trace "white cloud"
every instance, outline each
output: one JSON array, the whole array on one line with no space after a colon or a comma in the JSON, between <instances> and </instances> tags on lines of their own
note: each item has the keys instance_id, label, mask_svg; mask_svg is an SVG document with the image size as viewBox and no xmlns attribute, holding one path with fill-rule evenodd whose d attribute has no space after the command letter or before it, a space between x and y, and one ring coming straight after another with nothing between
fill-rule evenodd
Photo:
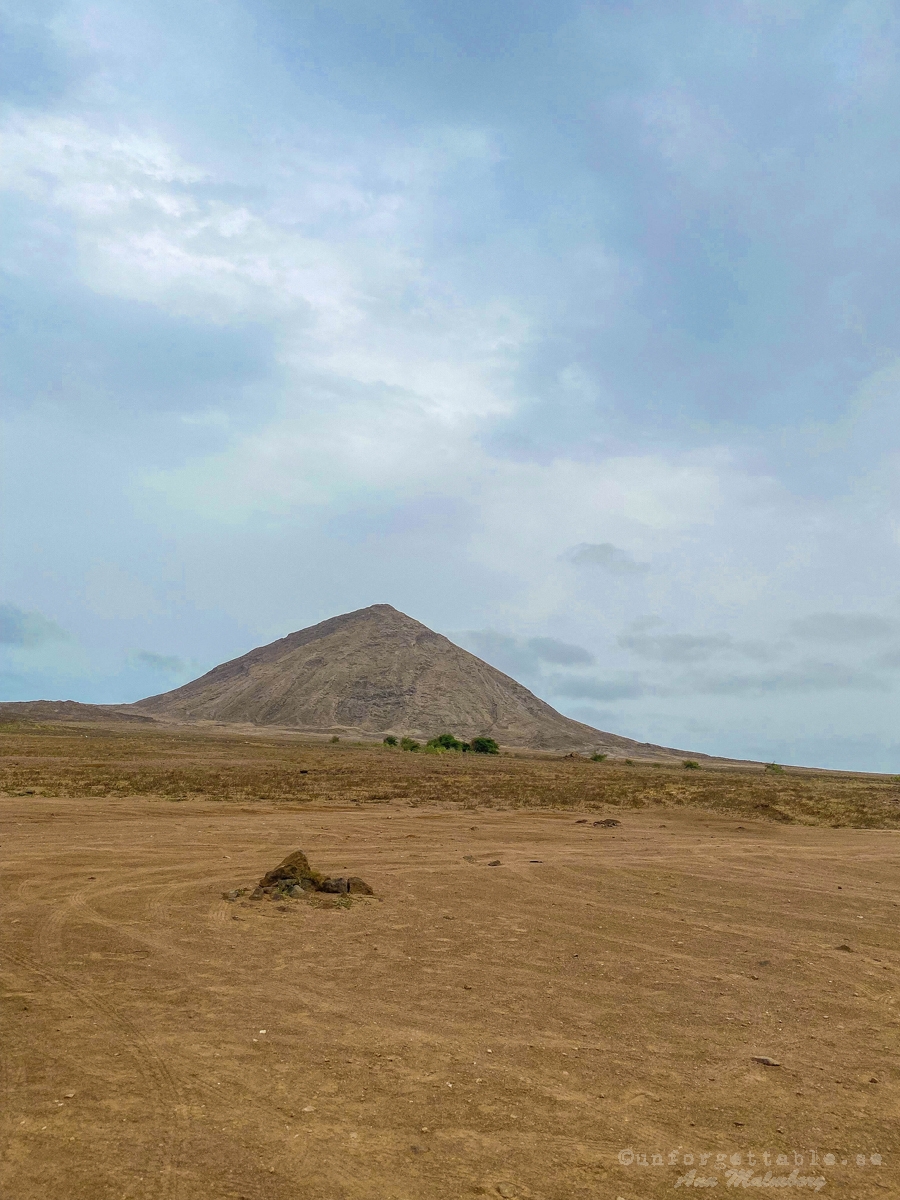
<instances>
[{"instance_id":1,"label":"white cloud","mask_svg":"<svg viewBox=\"0 0 900 1200\"><path fill-rule=\"evenodd\" d=\"M5 154L8 183L68 213L76 222L84 280L101 292L155 303L170 311L228 320L234 316L275 319L279 324L283 380L276 418L216 455L153 478L153 485L189 507L228 518L263 511L282 513L297 505L343 502L373 488L397 499L423 489L469 497L481 511L482 534L473 547L474 555L510 563L560 554L575 541L645 543L712 520L721 500L721 477L730 467L722 450L682 456L618 455L596 463L560 458L546 465L493 459L478 447L483 422L509 415L516 405L512 373L529 338L528 320L507 301L462 302L428 276L396 217L408 197L368 192L351 170L310 171L317 183L298 191L298 208L289 224L216 197L214 181L155 136L101 130L79 120L44 117L11 121ZM415 170L404 169L426 193L429 152L442 164L454 155L491 157L491 142L473 130L418 150ZM314 237L305 232L330 204L347 218L343 232ZM383 225L386 210L394 214L389 236L371 236L371 218Z\"/></svg>"},{"instance_id":2,"label":"white cloud","mask_svg":"<svg viewBox=\"0 0 900 1200\"><path fill-rule=\"evenodd\" d=\"M78 118L45 114L34 116L15 113L3 125L0 183L5 187L66 210L87 221L105 221L133 211L136 206L146 206L168 217L185 216L196 209L188 193L179 195L175 188L198 183L204 178L203 172L185 163L161 138L132 131L97 128Z\"/></svg>"},{"instance_id":3,"label":"white cloud","mask_svg":"<svg viewBox=\"0 0 900 1200\"><path fill-rule=\"evenodd\" d=\"M353 426L338 425L333 434L353 439L369 425L385 424L380 451L395 459L387 444L411 410L434 422L433 437L443 436L442 427L510 413L509 374L529 329L525 317L507 301L466 302L428 276L400 217L410 198L365 186L357 169L313 161L303 164L291 212L281 202L281 219L221 198L219 185L156 137L105 131L78 120L42 117L9 121L3 163L6 184L68 215L75 223L82 281L99 293L153 303L169 312L205 320L268 320L277 324L284 382L280 419L246 448L247 461L290 458L293 444L302 456L304 441L288 428L296 415L309 416L309 375L332 379L343 389L354 383L373 389L357 402ZM342 220L318 234L316 228L328 206ZM443 160L455 147L445 139L436 154ZM461 137L459 154L473 153L468 140Z\"/></svg>"}]
</instances>

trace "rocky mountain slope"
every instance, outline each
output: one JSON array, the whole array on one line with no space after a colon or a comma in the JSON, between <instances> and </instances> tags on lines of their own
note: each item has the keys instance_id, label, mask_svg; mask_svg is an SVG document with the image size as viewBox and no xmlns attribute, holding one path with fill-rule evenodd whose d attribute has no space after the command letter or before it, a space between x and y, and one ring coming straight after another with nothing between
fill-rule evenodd
<instances>
[{"instance_id":1,"label":"rocky mountain slope","mask_svg":"<svg viewBox=\"0 0 900 1200\"><path fill-rule=\"evenodd\" d=\"M445 731L465 739L486 734L505 746L552 750L598 750L661 760L680 753L609 734L565 717L514 680L388 604L379 604L329 619L227 662L178 689L138 702L132 709L158 718L191 722L244 723L338 733L392 734L426 738Z\"/></svg>"}]
</instances>

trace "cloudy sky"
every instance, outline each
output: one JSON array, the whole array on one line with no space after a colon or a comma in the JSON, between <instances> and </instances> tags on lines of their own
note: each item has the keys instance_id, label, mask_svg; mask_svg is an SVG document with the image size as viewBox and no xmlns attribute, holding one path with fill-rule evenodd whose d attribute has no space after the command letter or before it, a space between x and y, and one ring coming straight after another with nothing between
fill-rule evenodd
<instances>
[{"instance_id":1,"label":"cloudy sky","mask_svg":"<svg viewBox=\"0 0 900 1200\"><path fill-rule=\"evenodd\" d=\"M131 700L178 685L222 660L338 612L388 601L518 677L562 711L619 734L707 752L852 768L899 771L900 593L900 20L890 0L453 0L140 0L7 3L2 145L3 392L0 446L0 699Z\"/></svg>"}]
</instances>

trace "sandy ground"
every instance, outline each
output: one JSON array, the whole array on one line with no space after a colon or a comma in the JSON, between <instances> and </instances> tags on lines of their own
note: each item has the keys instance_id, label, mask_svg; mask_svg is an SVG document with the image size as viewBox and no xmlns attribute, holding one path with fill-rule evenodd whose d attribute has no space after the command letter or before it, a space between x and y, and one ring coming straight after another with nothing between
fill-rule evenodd
<instances>
[{"instance_id":1,"label":"sandy ground","mask_svg":"<svg viewBox=\"0 0 900 1200\"><path fill-rule=\"evenodd\" d=\"M676 1196L701 1177L725 1190L754 1155L753 1175L788 1175L802 1157L796 1180L823 1179L820 1196L900 1197L898 832L775 825L693 812L623 812L617 830L576 823L579 813L459 811L393 806L305 809L132 799L58 799L2 798L2 1156L0 1193L5 1199L422 1200L480 1195L555 1200ZM222 890L248 885L295 847L328 873L363 875L379 895L345 907L223 901ZM740 1154L741 1168L715 1159Z\"/></svg>"}]
</instances>

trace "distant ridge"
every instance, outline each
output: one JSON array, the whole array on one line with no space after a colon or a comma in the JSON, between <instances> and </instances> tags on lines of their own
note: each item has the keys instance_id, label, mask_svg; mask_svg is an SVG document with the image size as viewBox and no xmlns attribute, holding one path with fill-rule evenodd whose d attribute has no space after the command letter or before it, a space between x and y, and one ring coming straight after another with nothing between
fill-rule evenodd
<instances>
[{"instance_id":1,"label":"distant ridge","mask_svg":"<svg viewBox=\"0 0 900 1200\"><path fill-rule=\"evenodd\" d=\"M59 723L78 722L97 722L102 723L119 722L145 724L153 724L153 718L134 710L132 705L100 705L69 701L59 701L37 700L39 701L0 702L0 721L11 722L21 721L30 723L39 722Z\"/></svg>"},{"instance_id":2,"label":"distant ridge","mask_svg":"<svg viewBox=\"0 0 900 1200\"><path fill-rule=\"evenodd\" d=\"M682 752L618 737L563 716L516 681L388 604L379 604L330 618L223 664L182 687L141 701L126 708L164 720L248 724L321 732L427 738L446 731L465 739L485 734L506 746L547 750L592 750L664 760L682 756Z\"/></svg>"}]
</instances>

